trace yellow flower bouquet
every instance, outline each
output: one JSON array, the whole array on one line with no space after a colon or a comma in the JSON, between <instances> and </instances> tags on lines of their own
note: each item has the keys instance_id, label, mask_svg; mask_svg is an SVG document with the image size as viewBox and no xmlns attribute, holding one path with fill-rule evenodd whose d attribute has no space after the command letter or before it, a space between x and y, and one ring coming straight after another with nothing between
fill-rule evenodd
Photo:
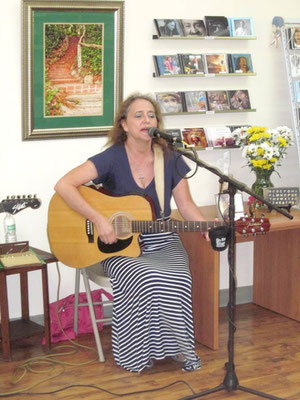
<instances>
[{"instance_id":1,"label":"yellow flower bouquet","mask_svg":"<svg viewBox=\"0 0 300 400\"><path fill-rule=\"evenodd\" d=\"M263 197L263 187L274 187L270 180L271 175L275 170L278 174L277 167L281 165L281 160L285 158L287 153L287 148L294 143L292 130L285 126L280 126L274 129L269 130L264 127L253 126L251 127L242 127L233 131L233 136L236 144L241 148L243 157L247 159L247 164L256 175L256 180L252 186L252 190L258 195ZM254 197L249 201L255 201L256 208L260 206Z\"/></svg>"},{"instance_id":2,"label":"yellow flower bouquet","mask_svg":"<svg viewBox=\"0 0 300 400\"><path fill-rule=\"evenodd\" d=\"M281 165L280 161L286 157L287 148L293 144L293 133L287 126L280 126L272 130L268 130L264 127L253 126L251 127L244 127L236 129L233 133L235 144L241 148L243 157L247 159L247 164L251 169L255 171L259 169L274 171L276 167Z\"/></svg>"}]
</instances>

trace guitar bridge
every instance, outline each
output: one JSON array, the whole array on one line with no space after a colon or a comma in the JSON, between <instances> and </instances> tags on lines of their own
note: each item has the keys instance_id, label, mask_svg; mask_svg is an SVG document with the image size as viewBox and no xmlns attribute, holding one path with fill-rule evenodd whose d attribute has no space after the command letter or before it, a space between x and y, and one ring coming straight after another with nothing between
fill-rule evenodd
<instances>
[{"instance_id":1,"label":"guitar bridge","mask_svg":"<svg viewBox=\"0 0 300 400\"><path fill-rule=\"evenodd\" d=\"M90 220L86 219L86 234L88 238L88 242L91 243L95 242L94 241L94 229L93 224Z\"/></svg>"}]
</instances>

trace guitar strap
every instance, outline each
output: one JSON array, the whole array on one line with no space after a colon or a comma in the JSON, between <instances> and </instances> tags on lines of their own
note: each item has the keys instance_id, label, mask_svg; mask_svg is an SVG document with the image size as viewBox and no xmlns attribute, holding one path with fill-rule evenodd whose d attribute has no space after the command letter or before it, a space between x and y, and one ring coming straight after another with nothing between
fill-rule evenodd
<instances>
[{"instance_id":1,"label":"guitar strap","mask_svg":"<svg viewBox=\"0 0 300 400\"><path fill-rule=\"evenodd\" d=\"M161 217L164 218L164 155L161 146L154 144L153 149L154 147L154 172L155 186L160 206L161 212Z\"/></svg>"}]
</instances>

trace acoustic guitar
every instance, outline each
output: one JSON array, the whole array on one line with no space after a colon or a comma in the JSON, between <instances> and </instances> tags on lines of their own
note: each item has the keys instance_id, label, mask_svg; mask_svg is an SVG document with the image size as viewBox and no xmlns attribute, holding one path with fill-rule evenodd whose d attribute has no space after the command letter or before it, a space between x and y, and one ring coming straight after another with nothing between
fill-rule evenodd
<instances>
[{"instance_id":1,"label":"acoustic guitar","mask_svg":"<svg viewBox=\"0 0 300 400\"><path fill-rule=\"evenodd\" d=\"M211 228L224 224L218 221L179 221L175 220L163 221L156 221L154 203L150 198L136 195L117 196L102 189L98 189L93 186L82 186L78 189L87 202L100 213L109 218L113 225L118 239L117 243L107 245L100 240L91 222L83 217L68 206L62 198L55 192L50 202L48 212L48 237L51 249L58 260L70 267L81 268L92 265L112 255L130 256L135 257L141 254L137 239L139 233L177 232L205 232ZM252 234L265 232L269 230L270 225L267 219L255 219L244 217L235 223L237 232L244 234L250 233Z\"/></svg>"}]
</instances>

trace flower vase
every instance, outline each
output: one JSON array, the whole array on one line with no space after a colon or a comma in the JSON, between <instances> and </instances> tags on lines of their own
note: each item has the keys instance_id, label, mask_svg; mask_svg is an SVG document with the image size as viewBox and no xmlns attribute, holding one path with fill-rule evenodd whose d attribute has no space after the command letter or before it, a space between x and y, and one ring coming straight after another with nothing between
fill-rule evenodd
<instances>
[{"instance_id":1,"label":"flower vase","mask_svg":"<svg viewBox=\"0 0 300 400\"><path fill-rule=\"evenodd\" d=\"M256 179L252 186L252 191L256 194L262 197L263 197L263 189L269 187L274 187L274 186L271 181L270 178L274 170L258 168L254 170L256 177Z\"/></svg>"}]
</instances>

